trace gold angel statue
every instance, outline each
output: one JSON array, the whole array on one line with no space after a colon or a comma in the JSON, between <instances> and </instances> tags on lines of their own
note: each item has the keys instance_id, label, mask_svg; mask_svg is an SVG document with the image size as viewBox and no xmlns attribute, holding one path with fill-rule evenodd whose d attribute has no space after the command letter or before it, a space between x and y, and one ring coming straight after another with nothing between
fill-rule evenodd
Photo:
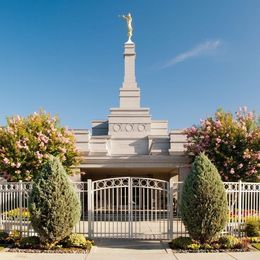
<instances>
[{"instance_id":1,"label":"gold angel statue","mask_svg":"<svg viewBox=\"0 0 260 260\"><path fill-rule=\"evenodd\" d=\"M132 18L130 13L127 14L129 15L122 15L121 17L125 19L127 23L128 33L128 42L132 42L131 39L133 31L132 22Z\"/></svg>"}]
</instances>

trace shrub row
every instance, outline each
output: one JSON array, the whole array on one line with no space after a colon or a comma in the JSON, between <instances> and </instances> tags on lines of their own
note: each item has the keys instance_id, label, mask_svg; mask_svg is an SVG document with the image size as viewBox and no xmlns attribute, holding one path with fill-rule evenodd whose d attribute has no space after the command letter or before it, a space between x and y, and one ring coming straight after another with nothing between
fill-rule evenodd
<instances>
[{"instance_id":1,"label":"shrub row","mask_svg":"<svg viewBox=\"0 0 260 260\"><path fill-rule=\"evenodd\" d=\"M44 245L41 242L40 237L36 236L22 237L20 232L16 230L14 230L9 233L2 231L0 231L0 244L3 244L20 248L25 249L45 249ZM93 243L93 242L85 238L82 234L73 233L61 240L56 244L56 247L61 248L59 247L70 248L80 248L88 250L90 250Z\"/></svg>"}]
</instances>

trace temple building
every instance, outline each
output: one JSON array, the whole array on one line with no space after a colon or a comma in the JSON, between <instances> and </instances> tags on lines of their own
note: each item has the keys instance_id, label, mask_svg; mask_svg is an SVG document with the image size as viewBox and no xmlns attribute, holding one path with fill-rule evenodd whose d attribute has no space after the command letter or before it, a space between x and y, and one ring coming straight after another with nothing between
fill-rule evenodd
<instances>
[{"instance_id":1,"label":"temple building","mask_svg":"<svg viewBox=\"0 0 260 260\"><path fill-rule=\"evenodd\" d=\"M151 118L150 109L141 106L141 100L140 89L137 84L135 74L135 60L136 58L135 45L131 40L124 44L124 78L122 86L119 91L119 107L111 108L107 119L103 120L96 120L92 121L92 130L82 129L74 129L72 130L76 138L77 146L82 155L82 160L80 166L80 172L85 174L81 175L81 180L91 179L94 180L106 178L128 176L155 178L165 180L169 180L172 176L176 180L180 181L189 173L190 167L190 161L184 152L184 145L186 142L186 137L181 130L168 130L168 120L154 120Z\"/></svg>"}]
</instances>

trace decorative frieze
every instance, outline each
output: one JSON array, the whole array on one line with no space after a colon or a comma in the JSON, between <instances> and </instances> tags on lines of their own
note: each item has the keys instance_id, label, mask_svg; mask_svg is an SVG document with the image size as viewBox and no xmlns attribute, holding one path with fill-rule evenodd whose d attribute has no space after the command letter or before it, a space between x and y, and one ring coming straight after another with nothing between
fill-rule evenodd
<instances>
[{"instance_id":1,"label":"decorative frieze","mask_svg":"<svg viewBox=\"0 0 260 260\"><path fill-rule=\"evenodd\" d=\"M148 125L150 124L144 123L117 123L115 124L111 124L111 128L109 128L113 130L113 132L144 132L148 131Z\"/></svg>"}]
</instances>

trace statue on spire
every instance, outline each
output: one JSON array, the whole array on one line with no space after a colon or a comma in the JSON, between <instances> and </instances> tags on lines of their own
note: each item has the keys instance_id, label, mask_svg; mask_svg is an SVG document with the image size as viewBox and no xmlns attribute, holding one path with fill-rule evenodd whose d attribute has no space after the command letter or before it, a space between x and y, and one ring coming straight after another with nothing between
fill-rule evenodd
<instances>
[{"instance_id":1,"label":"statue on spire","mask_svg":"<svg viewBox=\"0 0 260 260\"><path fill-rule=\"evenodd\" d=\"M127 43L132 43L131 39L133 31L132 22L132 17L130 13L127 14L129 15L122 15L121 17L125 19L127 23L128 33L128 39Z\"/></svg>"}]
</instances>

